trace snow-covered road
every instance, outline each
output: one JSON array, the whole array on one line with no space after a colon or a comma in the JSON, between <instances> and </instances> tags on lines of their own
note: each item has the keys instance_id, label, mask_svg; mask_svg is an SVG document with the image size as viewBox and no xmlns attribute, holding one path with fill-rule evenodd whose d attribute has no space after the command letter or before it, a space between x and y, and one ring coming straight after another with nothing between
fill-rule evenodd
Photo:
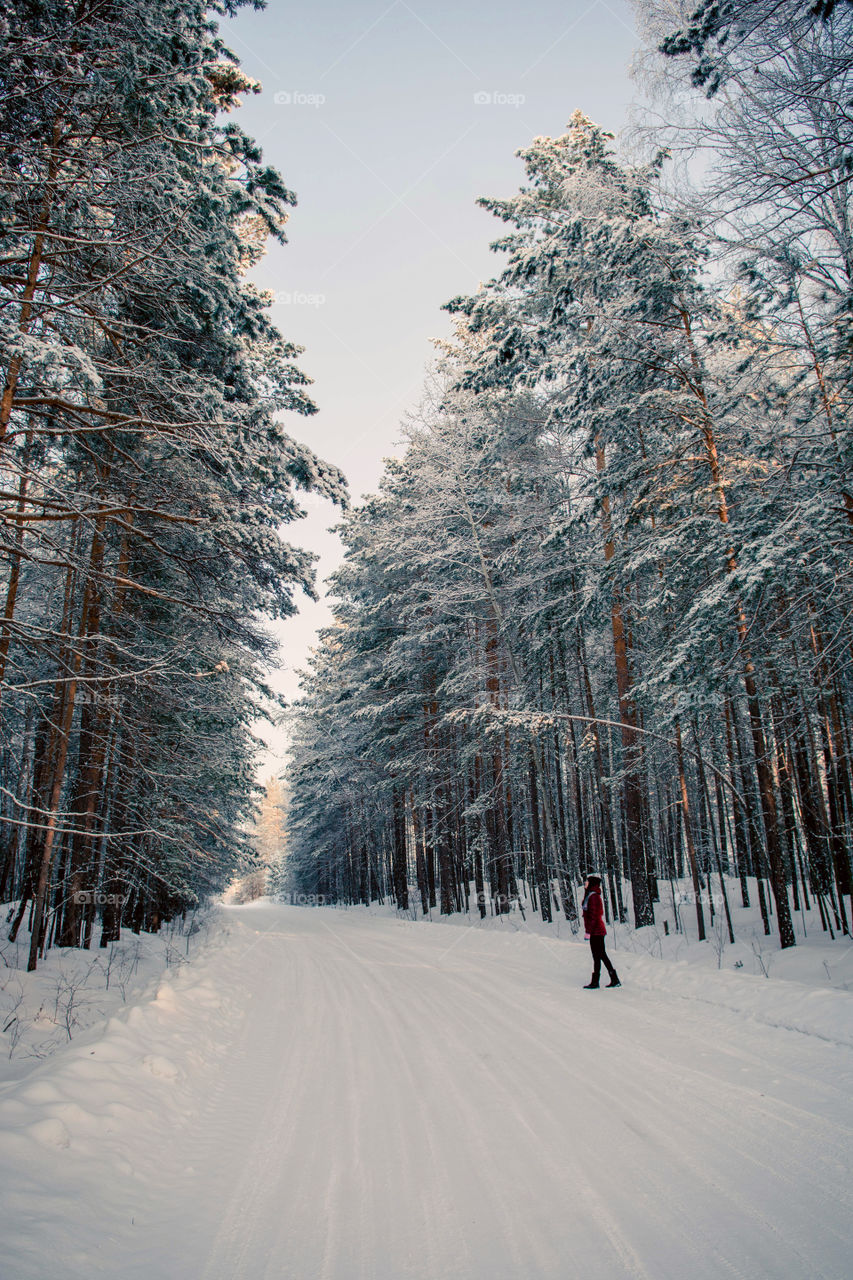
<instances>
[{"instance_id":1,"label":"snow-covered road","mask_svg":"<svg viewBox=\"0 0 853 1280\"><path fill-rule=\"evenodd\" d=\"M720 1277L850 1280L853 1268L853 1049L824 1039L758 1023L729 1009L632 985L626 956L622 990L582 991L589 972L584 944L333 911L264 904L225 912L229 936L164 982L152 997L0 1095L0 1175L5 1186L0 1271L8 1279L121 1280L578 1280L716 1280Z\"/></svg>"}]
</instances>

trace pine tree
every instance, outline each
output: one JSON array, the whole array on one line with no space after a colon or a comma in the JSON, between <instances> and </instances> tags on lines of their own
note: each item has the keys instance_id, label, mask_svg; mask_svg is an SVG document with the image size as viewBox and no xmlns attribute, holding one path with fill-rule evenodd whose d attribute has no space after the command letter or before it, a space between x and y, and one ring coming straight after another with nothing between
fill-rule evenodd
<instances>
[{"instance_id":1,"label":"pine tree","mask_svg":"<svg viewBox=\"0 0 853 1280\"><path fill-rule=\"evenodd\" d=\"M284 433L281 412L312 413L295 348L273 329L263 296L243 278L269 234L281 239L292 195L237 125L220 117L250 85L217 35L215 22L201 3L145 1L85 9L58 2L25 4L9 33L0 131L8 164L2 211L5 265L0 273L5 371L0 421L0 460L15 491L16 527L10 553L0 654L6 722L15 735L32 689L38 712L26 733L32 744L31 799L44 821L30 822L31 804L17 798L15 812L26 816L27 845L16 844L11 871L23 906L33 900L31 967L55 928L65 945L89 941L91 927L79 899L104 879L125 905L103 922L105 941L124 922L154 922L221 884L242 844L234 833L251 806L253 742L247 728L262 695L261 668L273 650L256 618L291 613L294 586L311 590L311 558L281 541L279 527L299 514L293 487L316 488L341 499L341 477Z\"/></svg>"}]
</instances>

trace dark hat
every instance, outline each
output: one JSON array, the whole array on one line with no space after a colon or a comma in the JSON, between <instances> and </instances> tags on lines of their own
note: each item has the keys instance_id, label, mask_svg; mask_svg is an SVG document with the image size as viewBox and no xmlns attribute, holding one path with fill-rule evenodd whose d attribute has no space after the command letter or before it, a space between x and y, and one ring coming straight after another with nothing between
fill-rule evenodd
<instances>
[{"instance_id":1,"label":"dark hat","mask_svg":"<svg viewBox=\"0 0 853 1280\"><path fill-rule=\"evenodd\" d=\"M601 877L594 874L586 875L586 880L590 887L601 888Z\"/></svg>"}]
</instances>

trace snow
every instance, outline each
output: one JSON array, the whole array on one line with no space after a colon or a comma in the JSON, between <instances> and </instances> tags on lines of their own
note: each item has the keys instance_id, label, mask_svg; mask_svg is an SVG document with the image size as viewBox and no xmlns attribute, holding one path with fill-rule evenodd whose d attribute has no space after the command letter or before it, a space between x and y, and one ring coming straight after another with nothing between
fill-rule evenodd
<instances>
[{"instance_id":1,"label":"snow","mask_svg":"<svg viewBox=\"0 0 853 1280\"><path fill-rule=\"evenodd\" d=\"M31 1071L34 1061L48 1058L130 1002L135 1003L154 992L166 968L187 963L196 948L207 938L208 921L204 912L194 912L184 920L179 919L156 935L125 933L121 940L103 949L49 949L34 975L26 972L30 935L23 930L15 943L0 943L0 1025L4 1032L0 1053L0 1081L21 1077ZM18 904L12 904L6 910L9 919Z\"/></svg>"},{"instance_id":2,"label":"snow","mask_svg":"<svg viewBox=\"0 0 853 1280\"><path fill-rule=\"evenodd\" d=\"M589 947L566 932L426 923L360 910L294 907L263 901L220 910L218 926L188 965L167 967L151 988L0 1089L0 1162L4 1274L19 1280L105 1276L115 1280L435 1280L619 1280L849 1278L853 1227L853 992L778 975L771 977L624 949L618 929L610 947L625 986L588 993Z\"/></svg>"}]
</instances>

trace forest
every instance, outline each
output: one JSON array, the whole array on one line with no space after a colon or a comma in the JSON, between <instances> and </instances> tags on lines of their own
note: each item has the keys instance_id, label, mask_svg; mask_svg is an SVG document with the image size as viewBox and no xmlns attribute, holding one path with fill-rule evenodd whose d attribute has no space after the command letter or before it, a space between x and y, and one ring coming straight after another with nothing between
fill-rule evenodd
<instances>
[{"instance_id":1,"label":"forest","mask_svg":"<svg viewBox=\"0 0 853 1280\"><path fill-rule=\"evenodd\" d=\"M343 500L343 477L285 433L280 413L314 413L294 347L271 323L268 298L245 278L270 237L282 240L293 195L228 113L254 86L217 34L216 17L240 5L135 0L125 4L23 0L1 32L7 53L0 72L2 401L0 405L2 579L0 583L0 900L12 903L7 928L13 941L24 919L31 931L30 970L47 947L107 946L125 928L149 930L223 888L251 851L247 824L256 804L254 724L271 702L264 679L275 647L262 620L292 612L294 590L313 591L311 556L284 543L278 531L298 515L298 488Z\"/></svg>"},{"instance_id":2,"label":"forest","mask_svg":"<svg viewBox=\"0 0 853 1280\"><path fill-rule=\"evenodd\" d=\"M499 222L496 274L475 292L448 300L455 337L439 344L419 408L404 421L405 451L388 461L378 493L343 516L344 562L333 578L334 623L323 632L292 715L286 886L330 903L389 903L415 914L535 912L577 923L577 891L586 872L602 873L609 918L650 925L655 902L686 878L700 940L717 908L732 930L728 884L744 907L757 895L764 930L784 949L796 944L791 912L816 905L826 935L850 937L853 794L851 645L853 258L853 11L848 3L703 3L697 10L645 0L637 9L645 46L638 68L650 105L623 144L578 110L561 137L537 137L520 154L525 176L518 193L479 201Z\"/></svg>"},{"instance_id":3,"label":"forest","mask_svg":"<svg viewBox=\"0 0 853 1280\"><path fill-rule=\"evenodd\" d=\"M853 9L844 3L640 2L638 76L647 103L622 143L577 109L560 137L537 137L520 154L525 180L517 193L480 200L500 224L494 278L447 302L453 337L437 343L420 404L401 425L406 442L372 497L348 509L344 475L286 432L284 417L314 413L296 345L272 324L269 296L250 279L270 240L282 242L294 195L230 113L257 90L217 31L242 0L23 1L2 28L0 250L2 545L0 549L0 892L12 941L26 924L31 970L48 947L108 946L123 929L154 930L257 865L256 723L277 709L266 679L277 653L266 622L293 613L296 592L315 593L312 555L281 538L310 489L341 506L344 559L333 580L334 623L322 633L289 720L286 857L273 874L278 889L333 903L393 903L400 911L577 917L577 888L591 869L604 875L608 918L649 925L664 887L686 879L700 939L738 882L741 906L757 898L765 931L794 946L792 912L815 905L827 935L850 936L853 815L851 644L853 237L849 189L853 162Z\"/></svg>"}]
</instances>

